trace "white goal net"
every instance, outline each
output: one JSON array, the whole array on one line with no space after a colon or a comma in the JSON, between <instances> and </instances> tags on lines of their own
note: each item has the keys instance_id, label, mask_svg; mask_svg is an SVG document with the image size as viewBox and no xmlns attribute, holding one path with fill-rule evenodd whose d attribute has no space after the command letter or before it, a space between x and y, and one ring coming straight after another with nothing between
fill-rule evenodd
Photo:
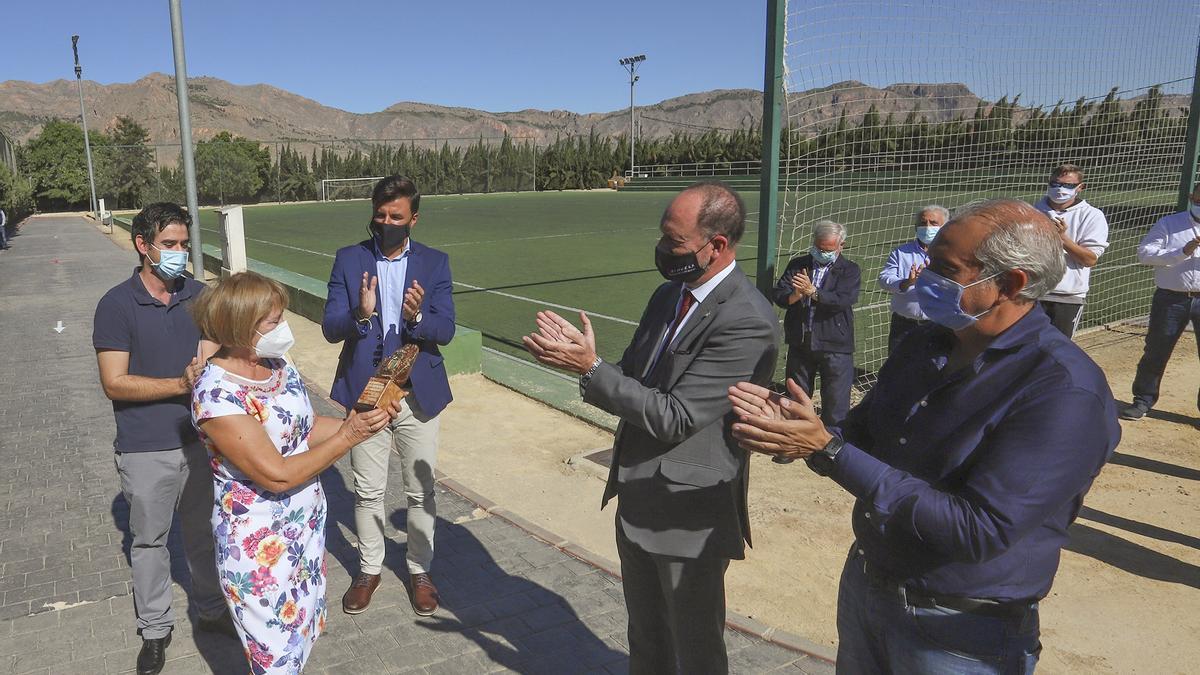
<instances>
[{"instance_id":1,"label":"white goal net","mask_svg":"<svg viewBox=\"0 0 1200 675\"><path fill-rule=\"evenodd\" d=\"M320 184L321 201L330 201L352 199L369 199L375 184L384 177L376 177L344 178L334 179L321 179Z\"/></svg>"},{"instance_id":2,"label":"white goal net","mask_svg":"<svg viewBox=\"0 0 1200 675\"><path fill-rule=\"evenodd\" d=\"M827 217L848 227L845 255L862 266L862 293L856 308L856 366L869 376L886 360L890 297L876 281L890 250L914 237L913 213L927 203L952 209L979 198L1012 197L1036 202L1044 193L1051 169L1066 162L1081 166L1086 174L1084 198L1104 211L1110 224L1110 245L1093 271L1081 329L1147 315L1153 286L1151 270L1136 263L1136 244L1156 219L1175 210L1184 156L1185 131L1200 34L1200 4L1192 0L1159 0L1149 3L1120 0L1089 0L1068 6L1031 0L980 3L942 0L873 3L793 0L787 7L784 64L785 109L779 270L810 247L812 223Z\"/></svg>"}]
</instances>

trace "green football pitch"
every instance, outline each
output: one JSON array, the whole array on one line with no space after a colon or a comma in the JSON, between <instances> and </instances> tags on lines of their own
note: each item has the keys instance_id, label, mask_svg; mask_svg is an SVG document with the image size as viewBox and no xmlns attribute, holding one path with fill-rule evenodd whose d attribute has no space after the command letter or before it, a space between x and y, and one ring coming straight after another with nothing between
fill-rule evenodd
<instances>
[{"instance_id":1,"label":"green football pitch","mask_svg":"<svg viewBox=\"0 0 1200 675\"><path fill-rule=\"evenodd\" d=\"M617 360L629 340L651 291L663 281L652 264L659 219L673 193L593 191L424 196L413 238L450 254L458 323L481 331L485 346L527 359L520 337L533 329L536 310L551 308L577 323L579 309L591 316L603 358ZM915 192L860 193L831 191L804 196L799 208L805 225L823 216L847 223L850 233L844 254L862 266L863 290L856 312L859 366L873 369L881 363L887 330L888 298L874 282L889 250L911 237L911 215L917 206L936 201L952 208L980 195ZM257 206L244 209L247 256L321 281L327 281L336 249L365 239L371 210L368 200ZM1114 320L1136 304L1144 315L1149 307L1149 272L1136 264L1134 248L1153 218L1141 213L1129 222L1113 222L1111 245L1095 275L1086 322L1093 325ZM744 193L749 219L737 259L748 276L755 277L758 194ZM1144 204L1156 214L1170 211L1170 193L1122 193L1121 204ZM217 243L217 214L204 208L200 220L208 243ZM782 234L785 246L793 240L788 226ZM801 234L797 248L807 248L807 234ZM778 266L784 267L788 253L779 254ZM1013 196L1034 200L1037 194Z\"/></svg>"}]
</instances>

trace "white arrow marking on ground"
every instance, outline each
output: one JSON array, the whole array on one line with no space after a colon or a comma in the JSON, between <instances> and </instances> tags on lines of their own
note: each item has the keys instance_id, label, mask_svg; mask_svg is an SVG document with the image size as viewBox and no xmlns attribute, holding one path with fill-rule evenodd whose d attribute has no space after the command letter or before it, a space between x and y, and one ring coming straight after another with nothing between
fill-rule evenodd
<instances>
[{"instance_id":1,"label":"white arrow marking on ground","mask_svg":"<svg viewBox=\"0 0 1200 675\"><path fill-rule=\"evenodd\" d=\"M58 321L54 329L57 333L61 334L65 328L63 324L62 320L58 320Z\"/></svg>"}]
</instances>

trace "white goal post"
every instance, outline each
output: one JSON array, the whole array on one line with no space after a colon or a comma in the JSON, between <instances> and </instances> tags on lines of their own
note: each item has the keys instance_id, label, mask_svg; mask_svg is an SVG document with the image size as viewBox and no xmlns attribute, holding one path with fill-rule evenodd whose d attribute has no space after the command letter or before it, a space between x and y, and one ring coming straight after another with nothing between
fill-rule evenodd
<instances>
[{"instance_id":1,"label":"white goal post","mask_svg":"<svg viewBox=\"0 0 1200 675\"><path fill-rule=\"evenodd\" d=\"M373 186L385 176L370 177L327 179L320 180L320 195L321 201L331 201L341 199L360 199L369 198Z\"/></svg>"}]
</instances>

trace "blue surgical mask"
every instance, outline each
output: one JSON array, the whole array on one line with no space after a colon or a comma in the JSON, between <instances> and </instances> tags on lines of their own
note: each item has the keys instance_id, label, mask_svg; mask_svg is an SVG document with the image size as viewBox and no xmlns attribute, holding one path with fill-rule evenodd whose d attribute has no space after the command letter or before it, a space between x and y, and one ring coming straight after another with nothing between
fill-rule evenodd
<instances>
[{"instance_id":1,"label":"blue surgical mask","mask_svg":"<svg viewBox=\"0 0 1200 675\"><path fill-rule=\"evenodd\" d=\"M1200 222L1200 204L1193 203L1189 202L1189 211L1191 216L1195 221Z\"/></svg>"},{"instance_id":2,"label":"blue surgical mask","mask_svg":"<svg viewBox=\"0 0 1200 675\"><path fill-rule=\"evenodd\" d=\"M1060 204L1068 202L1074 199L1078 192L1078 187L1074 188L1058 187L1052 185L1048 189L1046 195L1049 201Z\"/></svg>"},{"instance_id":3,"label":"blue surgical mask","mask_svg":"<svg viewBox=\"0 0 1200 675\"><path fill-rule=\"evenodd\" d=\"M150 245L160 252L160 262L151 264L163 280L172 280L177 278L185 271L189 256L188 251L163 250L152 244Z\"/></svg>"},{"instance_id":4,"label":"blue surgical mask","mask_svg":"<svg viewBox=\"0 0 1200 675\"><path fill-rule=\"evenodd\" d=\"M927 246L931 244L935 237L941 226L920 226L916 228L916 237L921 243Z\"/></svg>"},{"instance_id":5,"label":"blue surgical mask","mask_svg":"<svg viewBox=\"0 0 1200 675\"><path fill-rule=\"evenodd\" d=\"M810 253L817 264L824 265L828 265L832 263L837 259L838 255L837 251L823 251L814 246L810 249Z\"/></svg>"},{"instance_id":6,"label":"blue surgical mask","mask_svg":"<svg viewBox=\"0 0 1200 675\"><path fill-rule=\"evenodd\" d=\"M918 277L915 286L918 301L921 311L931 320L954 331L965 329L975 323L978 318L988 313L990 308L976 315L967 314L961 307L961 298L966 289L999 276L1000 272L981 279L965 286L942 276L927 268Z\"/></svg>"}]
</instances>

